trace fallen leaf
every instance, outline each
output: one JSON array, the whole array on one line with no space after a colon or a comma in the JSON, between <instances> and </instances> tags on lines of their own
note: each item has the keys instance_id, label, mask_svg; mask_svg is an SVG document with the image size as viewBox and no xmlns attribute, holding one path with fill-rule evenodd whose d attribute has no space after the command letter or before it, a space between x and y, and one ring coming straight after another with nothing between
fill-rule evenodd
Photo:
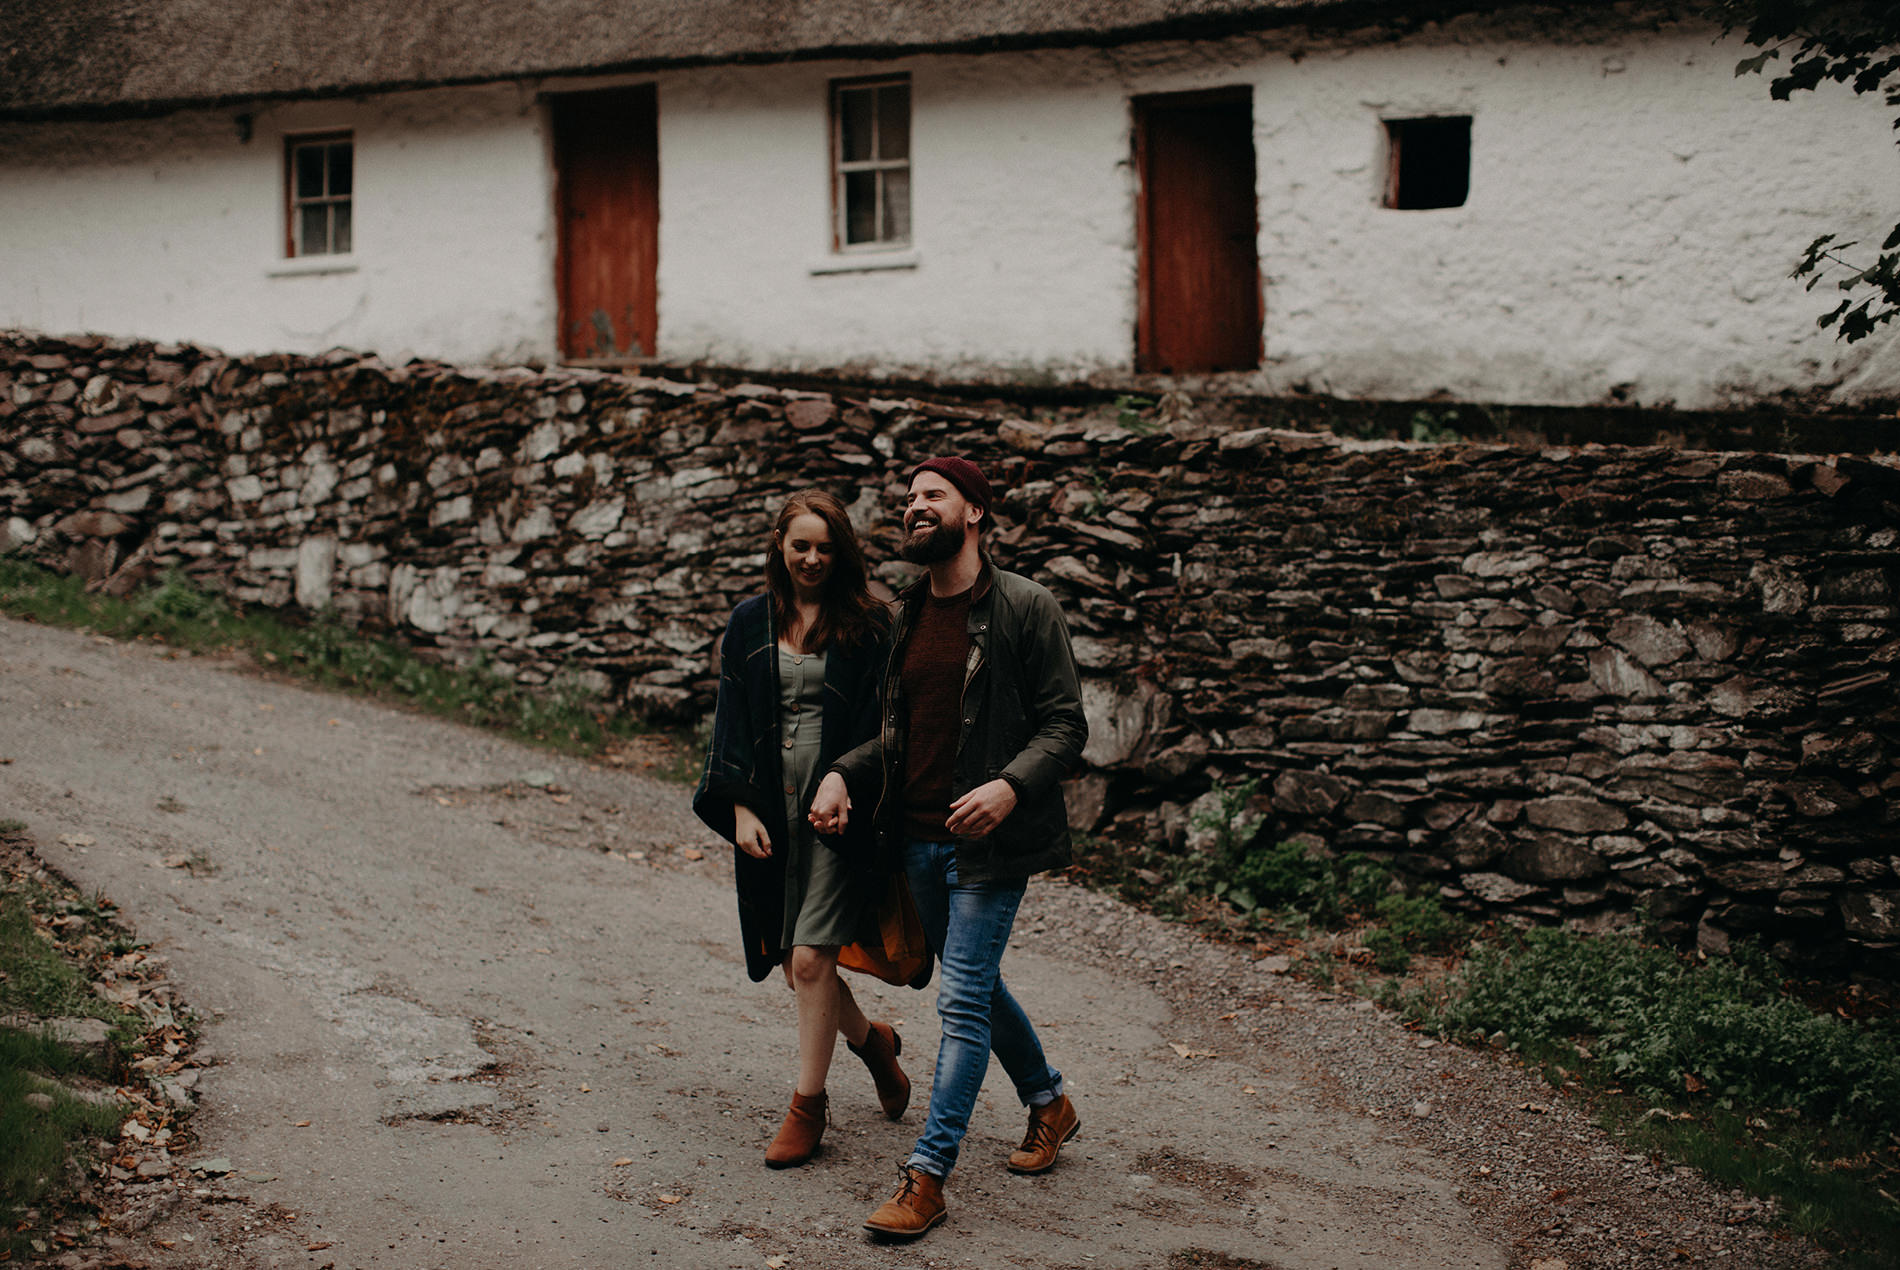
<instances>
[{"instance_id":1,"label":"fallen leaf","mask_svg":"<svg viewBox=\"0 0 1900 1270\"><path fill-rule=\"evenodd\" d=\"M253 754L259 756L263 755L264 751L262 747L254 747Z\"/></svg>"},{"instance_id":2,"label":"fallen leaf","mask_svg":"<svg viewBox=\"0 0 1900 1270\"><path fill-rule=\"evenodd\" d=\"M550 794L550 800L558 804L569 804L572 800L572 796L567 794Z\"/></svg>"},{"instance_id":3,"label":"fallen leaf","mask_svg":"<svg viewBox=\"0 0 1900 1270\"><path fill-rule=\"evenodd\" d=\"M295 1123L294 1127L311 1127L312 1121L307 1119L296 1122Z\"/></svg>"},{"instance_id":4,"label":"fallen leaf","mask_svg":"<svg viewBox=\"0 0 1900 1270\"><path fill-rule=\"evenodd\" d=\"M611 1167L626 1167L631 1165L634 1161L629 1157L620 1157L613 1161Z\"/></svg>"},{"instance_id":5,"label":"fallen leaf","mask_svg":"<svg viewBox=\"0 0 1900 1270\"><path fill-rule=\"evenodd\" d=\"M306 1245L306 1251L318 1251L327 1249L333 1246L333 1241L321 1241Z\"/></svg>"},{"instance_id":6,"label":"fallen leaf","mask_svg":"<svg viewBox=\"0 0 1900 1270\"><path fill-rule=\"evenodd\" d=\"M662 1194L657 1197L659 1201L664 1204L677 1204L682 1202L683 1197L678 1195L670 1194Z\"/></svg>"},{"instance_id":7,"label":"fallen leaf","mask_svg":"<svg viewBox=\"0 0 1900 1270\"><path fill-rule=\"evenodd\" d=\"M1184 1043L1176 1042L1169 1042L1170 1047L1183 1059L1189 1059L1201 1057L1212 1057L1216 1054L1212 1051L1194 1050Z\"/></svg>"},{"instance_id":8,"label":"fallen leaf","mask_svg":"<svg viewBox=\"0 0 1900 1270\"><path fill-rule=\"evenodd\" d=\"M340 720L336 718L332 718L326 721L328 725L333 727L340 726Z\"/></svg>"},{"instance_id":9,"label":"fallen leaf","mask_svg":"<svg viewBox=\"0 0 1900 1270\"><path fill-rule=\"evenodd\" d=\"M705 853L699 849L693 848L688 848L683 853L684 858L690 861L697 861L705 858Z\"/></svg>"},{"instance_id":10,"label":"fallen leaf","mask_svg":"<svg viewBox=\"0 0 1900 1270\"><path fill-rule=\"evenodd\" d=\"M782 1255L768 1257L764 1263L769 1270L783 1270L789 1263L789 1258Z\"/></svg>"},{"instance_id":11,"label":"fallen leaf","mask_svg":"<svg viewBox=\"0 0 1900 1270\"><path fill-rule=\"evenodd\" d=\"M80 834L69 834L60 836L59 842L70 847L88 847L96 844L96 840L91 836Z\"/></svg>"},{"instance_id":12,"label":"fallen leaf","mask_svg":"<svg viewBox=\"0 0 1900 1270\"><path fill-rule=\"evenodd\" d=\"M1702 1092L1706 1087L1705 1082L1692 1073L1684 1073L1684 1085L1687 1092L1692 1093Z\"/></svg>"},{"instance_id":13,"label":"fallen leaf","mask_svg":"<svg viewBox=\"0 0 1900 1270\"><path fill-rule=\"evenodd\" d=\"M435 801L442 806L448 806L452 805L451 801L447 798L440 795L435 796Z\"/></svg>"},{"instance_id":14,"label":"fallen leaf","mask_svg":"<svg viewBox=\"0 0 1900 1270\"><path fill-rule=\"evenodd\" d=\"M593 1092L590 1086L583 1084L580 1088L580 1092L587 1093Z\"/></svg>"},{"instance_id":15,"label":"fallen leaf","mask_svg":"<svg viewBox=\"0 0 1900 1270\"><path fill-rule=\"evenodd\" d=\"M1252 1095L1258 1093L1255 1087L1251 1085L1242 1085L1242 1092L1245 1094Z\"/></svg>"}]
</instances>

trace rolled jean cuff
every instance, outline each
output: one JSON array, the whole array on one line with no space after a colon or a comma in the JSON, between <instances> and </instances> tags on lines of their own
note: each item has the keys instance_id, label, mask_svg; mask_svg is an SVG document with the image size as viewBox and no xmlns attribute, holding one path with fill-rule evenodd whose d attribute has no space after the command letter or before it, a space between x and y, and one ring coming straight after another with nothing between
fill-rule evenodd
<instances>
[{"instance_id":1,"label":"rolled jean cuff","mask_svg":"<svg viewBox=\"0 0 1900 1270\"><path fill-rule=\"evenodd\" d=\"M1059 1072L1054 1074L1055 1078L1052 1084L1030 1092L1018 1091L1019 1097L1026 1107L1039 1107L1048 1105L1061 1097L1064 1090L1064 1080Z\"/></svg>"},{"instance_id":2,"label":"rolled jean cuff","mask_svg":"<svg viewBox=\"0 0 1900 1270\"><path fill-rule=\"evenodd\" d=\"M951 1164L915 1150L907 1161L906 1166L929 1174L941 1180L947 1179L948 1175L952 1168Z\"/></svg>"}]
</instances>

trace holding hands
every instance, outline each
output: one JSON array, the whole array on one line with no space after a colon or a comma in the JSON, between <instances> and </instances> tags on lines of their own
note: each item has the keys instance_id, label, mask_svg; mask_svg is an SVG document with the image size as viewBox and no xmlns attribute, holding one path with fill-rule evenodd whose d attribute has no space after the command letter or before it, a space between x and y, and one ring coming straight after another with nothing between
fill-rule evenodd
<instances>
[{"instance_id":1,"label":"holding hands","mask_svg":"<svg viewBox=\"0 0 1900 1270\"><path fill-rule=\"evenodd\" d=\"M814 829L821 833L836 834L843 832L848 823L851 801L844 778L836 772L829 772L823 778L813 799L808 818Z\"/></svg>"}]
</instances>

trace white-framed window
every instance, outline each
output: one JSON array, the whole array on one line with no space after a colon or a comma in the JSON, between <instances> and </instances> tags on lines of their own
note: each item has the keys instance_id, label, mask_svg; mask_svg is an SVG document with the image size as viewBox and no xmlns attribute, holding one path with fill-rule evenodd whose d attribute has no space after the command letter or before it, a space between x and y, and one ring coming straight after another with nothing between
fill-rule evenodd
<instances>
[{"instance_id":1,"label":"white-framed window","mask_svg":"<svg viewBox=\"0 0 1900 1270\"><path fill-rule=\"evenodd\" d=\"M834 81L831 86L834 250L907 246L911 241L910 81L907 75Z\"/></svg>"},{"instance_id":2,"label":"white-framed window","mask_svg":"<svg viewBox=\"0 0 1900 1270\"><path fill-rule=\"evenodd\" d=\"M351 254L352 248L353 176L353 139L347 131L285 137L286 238L285 255L289 258Z\"/></svg>"}]
</instances>

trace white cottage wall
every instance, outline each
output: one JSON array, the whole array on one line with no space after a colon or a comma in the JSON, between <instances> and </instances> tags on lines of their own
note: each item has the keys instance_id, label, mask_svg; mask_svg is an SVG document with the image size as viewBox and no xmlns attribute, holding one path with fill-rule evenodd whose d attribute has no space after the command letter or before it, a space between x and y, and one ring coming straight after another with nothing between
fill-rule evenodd
<instances>
[{"instance_id":1,"label":"white cottage wall","mask_svg":"<svg viewBox=\"0 0 1900 1270\"><path fill-rule=\"evenodd\" d=\"M668 361L1043 382L1132 382L1137 271L1130 97L1240 85L1253 92L1266 358L1259 372L1221 379L1250 391L1567 404L1628 401L1706 409L1786 396L1847 402L1900 395L1900 342L1887 334L1847 347L1813 326L1826 293L1807 294L1785 276L1803 245L1823 231L1877 240L1900 207L1900 165L1879 103L1837 88L1776 104L1762 81L1731 74L1741 48L1694 28L1554 38L1473 21L1395 41L1327 45L1294 33L1213 43L678 71L660 75L660 352ZM574 80L557 85L451 90L262 110L242 143L231 112L192 112L149 121L0 127L0 325L204 342L239 352L347 347L470 363L551 360L554 349L552 174L540 88L598 86ZM913 84L913 243L905 250L846 258L831 252L827 85L833 77L906 72ZM346 271L306 273L282 259L282 134L331 127L351 128L357 143L357 246ZM1471 198L1460 208L1415 213L1382 208L1383 119L1446 112L1473 116Z\"/></svg>"},{"instance_id":2,"label":"white cottage wall","mask_svg":"<svg viewBox=\"0 0 1900 1270\"><path fill-rule=\"evenodd\" d=\"M1264 271L1267 275L1268 384L1374 397L1445 395L1511 402L1587 403L1614 399L1720 408L1785 393L1851 398L1900 392L1900 362L1891 336L1847 347L1813 325L1826 293L1806 294L1786 276L1802 248L1823 231L1878 241L1900 211L1900 174L1888 121L1874 101L1837 90L1776 104L1761 80L1732 75L1739 48L1695 31L1599 44L1423 44L1319 54L1260 76L1255 103ZM1463 208L1418 212L1381 208L1382 118L1464 113L1473 116L1471 196Z\"/></svg>"},{"instance_id":3,"label":"white cottage wall","mask_svg":"<svg viewBox=\"0 0 1900 1270\"><path fill-rule=\"evenodd\" d=\"M238 353L363 348L396 360L416 355L476 363L545 357L552 320L552 217L546 149L532 97L507 88L409 94L365 103L304 103L259 110L244 141L235 112L187 112L150 120L0 127L0 325L54 332L89 332L204 343ZM284 260L284 135L349 129L354 139L354 250L348 257Z\"/></svg>"},{"instance_id":4,"label":"white cottage wall","mask_svg":"<svg viewBox=\"0 0 1900 1270\"><path fill-rule=\"evenodd\" d=\"M877 66L822 64L784 68L712 71L661 79L661 234L662 348L669 357L734 365L911 367L952 374L1067 374L1126 365L1131 356L1133 296L1126 106L1102 84L1097 62L1070 53L997 58L915 59ZM832 252L828 93L832 79L905 72L912 83L912 244L889 251Z\"/></svg>"}]
</instances>

